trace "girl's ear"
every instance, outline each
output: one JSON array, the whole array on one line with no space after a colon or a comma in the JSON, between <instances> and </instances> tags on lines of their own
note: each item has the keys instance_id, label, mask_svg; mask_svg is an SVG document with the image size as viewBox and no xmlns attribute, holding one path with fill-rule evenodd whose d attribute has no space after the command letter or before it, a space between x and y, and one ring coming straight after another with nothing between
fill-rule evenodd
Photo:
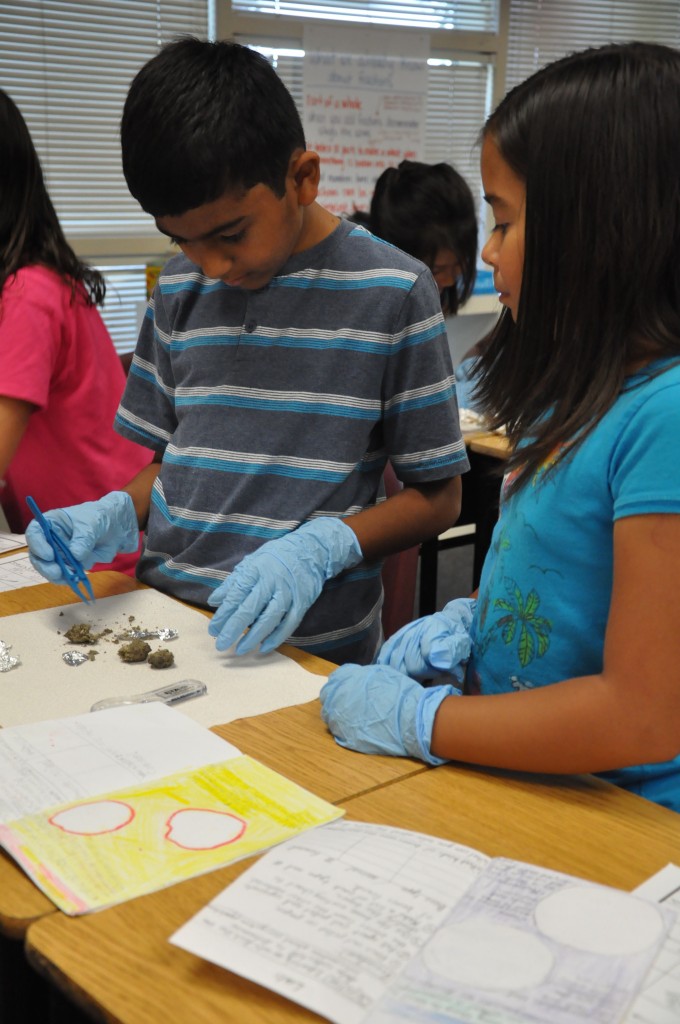
<instances>
[{"instance_id":1,"label":"girl's ear","mask_svg":"<svg viewBox=\"0 0 680 1024\"><path fill-rule=\"evenodd\" d=\"M301 206L309 206L317 199L320 179L320 158L317 152L306 150L292 155L289 174L293 179L298 201Z\"/></svg>"}]
</instances>

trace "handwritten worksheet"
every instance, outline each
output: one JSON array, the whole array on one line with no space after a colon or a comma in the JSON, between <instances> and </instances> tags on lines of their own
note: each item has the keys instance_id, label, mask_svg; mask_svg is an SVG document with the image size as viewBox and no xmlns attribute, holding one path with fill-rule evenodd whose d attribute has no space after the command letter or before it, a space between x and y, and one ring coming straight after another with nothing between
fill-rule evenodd
<instances>
[{"instance_id":1,"label":"handwritten worksheet","mask_svg":"<svg viewBox=\"0 0 680 1024\"><path fill-rule=\"evenodd\" d=\"M676 912L676 919L626 1019L626 1024L676 1024L680 1019L680 866L669 864L635 890L636 894L655 901Z\"/></svg>"},{"instance_id":2,"label":"handwritten worksheet","mask_svg":"<svg viewBox=\"0 0 680 1024\"><path fill-rule=\"evenodd\" d=\"M35 570L31 564L27 553L20 553L13 555L8 555L0 560L0 591L6 591L46 583L45 579ZM12 550L8 546L0 549L1 550Z\"/></svg>"},{"instance_id":3,"label":"handwritten worksheet","mask_svg":"<svg viewBox=\"0 0 680 1024\"><path fill-rule=\"evenodd\" d=\"M177 711L159 702L116 707L109 710L0 729L0 823L12 821L56 805L130 786L186 769L223 761L241 753L236 747Z\"/></svg>"},{"instance_id":4,"label":"handwritten worksheet","mask_svg":"<svg viewBox=\"0 0 680 1024\"><path fill-rule=\"evenodd\" d=\"M25 534L16 534L0 531L0 553L8 552L26 546Z\"/></svg>"},{"instance_id":5,"label":"handwritten worksheet","mask_svg":"<svg viewBox=\"0 0 680 1024\"><path fill-rule=\"evenodd\" d=\"M673 916L654 904L623 892L512 860L489 858L475 850L423 834L344 820L299 837L268 853L171 937L173 944L268 987L339 1024L394 1024L398 1021L516 1024L580 1024L587 1020L608 1024L622 1021L670 927Z\"/></svg>"},{"instance_id":6,"label":"handwritten worksheet","mask_svg":"<svg viewBox=\"0 0 680 1024\"><path fill-rule=\"evenodd\" d=\"M285 778L165 705L151 704L111 709L78 719L0 730L1 804L5 823L0 824L0 843L58 908L69 914L80 914L106 907L231 863L342 815L342 811ZM58 795L78 790L79 798L47 806L45 802ZM97 788L116 779L137 782L127 788ZM184 769L159 778L158 772L180 763ZM25 807L40 808L16 817Z\"/></svg>"}]
</instances>

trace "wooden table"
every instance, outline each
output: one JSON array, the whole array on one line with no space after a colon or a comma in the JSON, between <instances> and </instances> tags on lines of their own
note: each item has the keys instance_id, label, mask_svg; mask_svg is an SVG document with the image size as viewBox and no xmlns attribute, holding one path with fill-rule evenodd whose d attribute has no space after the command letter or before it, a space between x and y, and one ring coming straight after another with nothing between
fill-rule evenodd
<instances>
[{"instance_id":1,"label":"wooden table","mask_svg":"<svg viewBox=\"0 0 680 1024\"><path fill-rule=\"evenodd\" d=\"M492 856L509 856L629 890L675 857L680 846L680 816L591 777L536 777L448 765L422 772L343 801L348 817L423 831L469 845ZM244 1024L271 1024L320 1019L315 1015L263 988L169 944L169 936L251 864L249 860L87 917L71 918L55 914L41 919L29 927L27 942L28 960L92 1019L125 1024L220 1024L232 1020Z\"/></svg>"},{"instance_id":2,"label":"wooden table","mask_svg":"<svg viewBox=\"0 0 680 1024\"><path fill-rule=\"evenodd\" d=\"M214 731L246 753L329 801L336 803L397 779L425 771L423 764L388 757L366 758L359 754L345 752L332 740L321 720L318 700L307 704L285 708L251 719L244 719L216 727ZM4 852L0 850L0 1021L12 1018L2 1010L38 996L21 972L25 968L21 945L30 924L43 916L57 913L55 907ZM48 583L0 593L0 617L8 615L74 603L78 600L69 588ZM145 588L143 584L115 571L89 574L96 597L101 598ZM284 644L280 650L313 672L325 676L334 668L330 663Z\"/></svg>"},{"instance_id":3,"label":"wooden table","mask_svg":"<svg viewBox=\"0 0 680 1024\"><path fill-rule=\"evenodd\" d=\"M505 435L492 432L481 432L477 434L470 435L466 442L469 451L499 459L508 459L511 449L507 438Z\"/></svg>"},{"instance_id":4,"label":"wooden table","mask_svg":"<svg viewBox=\"0 0 680 1024\"><path fill-rule=\"evenodd\" d=\"M216 731L248 753L324 797L342 805L350 817L424 831L470 845L490 855L509 856L629 889L676 857L680 844L680 816L591 777L551 777L523 775L452 765L431 769L408 759L369 757L339 748L320 722L318 701L217 727ZM93 915L70 918L56 911L7 856L0 859L0 929L6 937L1 961L14 986L14 1002L0 1008L0 1020L28 1018L42 996L41 1020L71 1024L86 1017L122 1024L214 1024L233 1021L273 1023L318 1018L294 1004L170 945L167 937L252 862L245 861ZM71 591L46 585L0 594L0 615L74 602ZM94 592L100 597L137 589L141 584L113 572L93 575ZM288 649L309 668L325 674L329 664ZM29 960L49 985L24 968L20 938L24 937Z\"/></svg>"}]
</instances>

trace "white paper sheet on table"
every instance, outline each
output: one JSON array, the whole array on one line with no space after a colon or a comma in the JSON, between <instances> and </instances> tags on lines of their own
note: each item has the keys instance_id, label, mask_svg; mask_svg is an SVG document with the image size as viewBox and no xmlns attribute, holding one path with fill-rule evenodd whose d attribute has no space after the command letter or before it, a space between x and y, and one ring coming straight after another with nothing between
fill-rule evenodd
<instances>
[{"instance_id":1,"label":"white paper sheet on table","mask_svg":"<svg viewBox=\"0 0 680 1024\"><path fill-rule=\"evenodd\" d=\"M46 583L45 579L32 567L27 553L19 553L0 558L0 591L7 591ZM11 550L9 547L0 550Z\"/></svg>"},{"instance_id":2,"label":"white paper sheet on table","mask_svg":"<svg viewBox=\"0 0 680 1024\"><path fill-rule=\"evenodd\" d=\"M633 891L637 894L660 903L676 912L675 922L646 978L641 991L632 1006L625 1020L627 1024L676 1024L680 1019L680 866L669 864Z\"/></svg>"},{"instance_id":3,"label":"white paper sheet on table","mask_svg":"<svg viewBox=\"0 0 680 1024\"><path fill-rule=\"evenodd\" d=\"M521 1020L538 1024L613 1024L622 1020L668 930L673 916L650 902L623 892L517 861L489 857L471 848L414 832L359 822L342 820L289 841L260 859L173 935L171 943L264 985L339 1024L394 1024L398 1021L516 1024Z\"/></svg>"},{"instance_id":4,"label":"white paper sheet on table","mask_svg":"<svg viewBox=\"0 0 680 1024\"><path fill-rule=\"evenodd\" d=\"M238 657L216 651L213 638L207 633L208 619L195 609L189 608L156 591L149 589L97 600L93 607L80 603L0 618L0 639L11 646L11 654L20 658L22 664L0 675L0 725L7 726L86 713L97 700L138 693L189 678L198 679L207 684L207 695L175 706L200 724L210 726L316 699L325 680L278 653ZM175 666L157 671L145 664L126 664L118 657L116 644L103 637L96 646L96 659L72 667L61 659L66 650L89 650L67 644L63 634L75 623L90 623L94 631L109 628L118 633L127 628L177 628L179 637L167 642L148 640L153 650L165 646L175 654Z\"/></svg>"},{"instance_id":5,"label":"white paper sheet on table","mask_svg":"<svg viewBox=\"0 0 680 1024\"><path fill-rule=\"evenodd\" d=\"M163 703L150 703L111 709L101 712L0 729L0 823L5 823L59 804L131 786L180 771L226 760L239 754L238 748Z\"/></svg>"},{"instance_id":6,"label":"white paper sheet on table","mask_svg":"<svg viewBox=\"0 0 680 1024\"><path fill-rule=\"evenodd\" d=\"M0 771L0 810L10 819L0 824L0 843L36 884L65 913L77 915L111 906L250 856L303 831L337 818L344 812L253 759L173 709L152 704L114 709L43 723L0 730L0 767L8 772ZM33 804L37 808L17 818L15 812ZM124 783L122 788L108 789L117 780ZM156 775L172 766L171 774Z\"/></svg>"},{"instance_id":7,"label":"white paper sheet on table","mask_svg":"<svg viewBox=\"0 0 680 1024\"><path fill-rule=\"evenodd\" d=\"M6 552L18 549L26 545L25 535L21 534L16 534L0 531L0 554Z\"/></svg>"}]
</instances>

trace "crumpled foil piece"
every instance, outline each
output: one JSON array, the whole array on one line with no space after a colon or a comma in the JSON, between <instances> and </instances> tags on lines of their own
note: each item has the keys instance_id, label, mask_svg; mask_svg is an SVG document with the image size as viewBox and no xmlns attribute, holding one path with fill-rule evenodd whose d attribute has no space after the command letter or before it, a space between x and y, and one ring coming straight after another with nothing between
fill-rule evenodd
<instances>
[{"instance_id":1,"label":"crumpled foil piece","mask_svg":"<svg viewBox=\"0 0 680 1024\"><path fill-rule=\"evenodd\" d=\"M167 641L176 639L179 635L178 629L166 627L165 628L151 629L152 630L136 629L127 630L115 638L119 640L139 639L144 640L151 638L156 638L162 641Z\"/></svg>"},{"instance_id":2,"label":"crumpled foil piece","mask_svg":"<svg viewBox=\"0 0 680 1024\"><path fill-rule=\"evenodd\" d=\"M89 660L88 656L79 651L73 650L62 653L62 658L66 664L73 666L77 666Z\"/></svg>"},{"instance_id":3,"label":"crumpled foil piece","mask_svg":"<svg viewBox=\"0 0 680 1024\"><path fill-rule=\"evenodd\" d=\"M19 658L10 654L11 646L0 640L0 672L6 672L17 666L21 663Z\"/></svg>"}]
</instances>

